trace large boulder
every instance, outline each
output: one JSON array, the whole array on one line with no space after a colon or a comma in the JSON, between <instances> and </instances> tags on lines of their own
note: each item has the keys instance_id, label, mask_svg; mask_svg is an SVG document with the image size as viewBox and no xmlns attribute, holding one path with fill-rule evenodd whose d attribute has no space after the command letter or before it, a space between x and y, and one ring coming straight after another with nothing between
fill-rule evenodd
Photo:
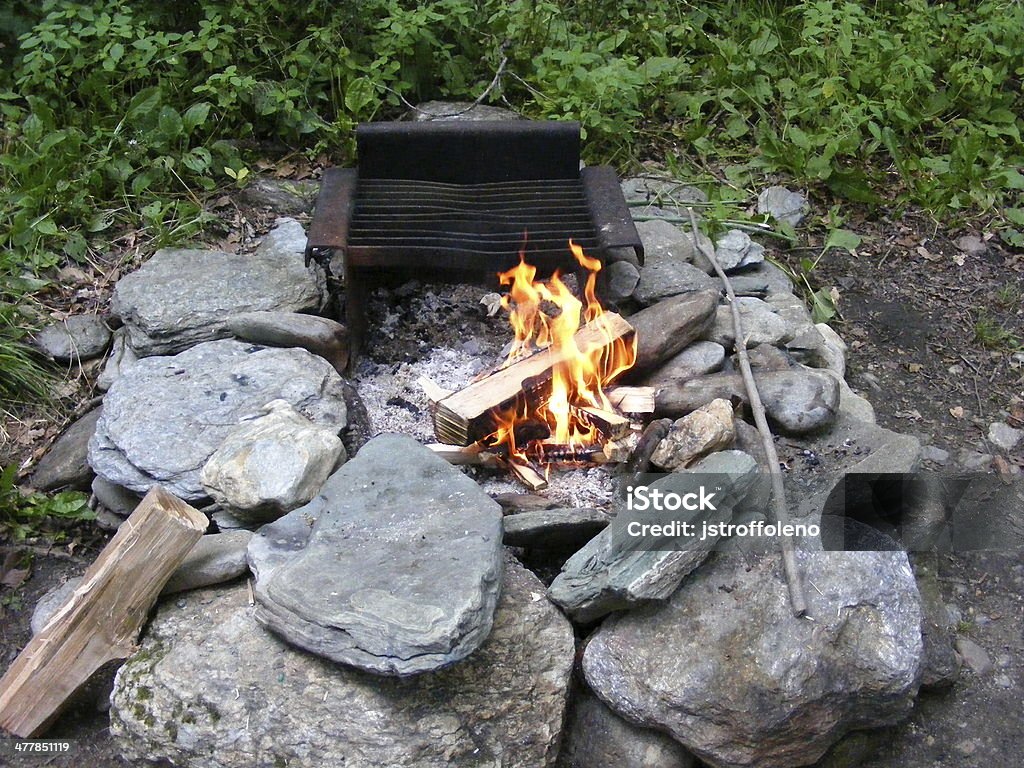
<instances>
[{"instance_id":1,"label":"large boulder","mask_svg":"<svg viewBox=\"0 0 1024 768\"><path fill-rule=\"evenodd\" d=\"M188 502L208 497L200 481L200 471L207 460L242 419L256 414L268 402L282 398L314 423L340 432L346 426L346 408L342 380L328 362L302 349L268 349L231 340L217 340L199 345L175 356L142 358L115 381L105 398L103 411L89 446L89 463L101 478L141 494L158 482Z\"/></svg>"},{"instance_id":2,"label":"large boulder","mask_svg":"<svg viewBox=\"0 0 1024 768\"><path fill-rule=\"evenodd\" d=\"M717 768L781 768L810 765L849 730L892 724L910 712L919 684L922 651L920 602L905 552L798 552L798 565L805 581L811 620L794 619L778 555L719 556L692 575L667 603L612 617L591 638L584 653L583 668L588 684L611 708L634 723L667 731L705 762Z\"/></svg>"},{"instance_id":3,"label":"large boulder","mask_svg":"<svg viewBox=\"0 0 1024 768\"><path fill-rule=\"evenodd\" d=\"M32 337L33 343L45 354L59 362L78 362L92 359L101 356L110 342L111 332L103 320L95 315L73 315L60 322L49 324Z\"/></svg>"},{"instance_id":4,"label":"large boulder","mask_svg":"<svg viewBox=\"0 0 1024 768\"><path fill-rule=\"evenodd\" d=\"M324 657L380 674L411 675L448 666L474 652L489 635L500 585L502 561L502 509L472 479L409 437L385 434L368 442L355 457L330 477L315 499L275 523L264 527L250 546L249 562L256 577L257 620L293 644Z\"/></svg>"},{"instance_id":5,"label":"large boulder","mask_svg":"<svg viewBox=\"0 0 1024 768\"><path fill-rule=\"evenodd\" d=\"M511 559L507 564L491 636L476 653L448 670L405 679L376 677L296 649L258 625L244 586L191 592L163 602L141 642L140 651L119 670L111 700L111 731L128 761L168 760L183 768L277 768L281 766L424 768L499 766L510 768L542 768L553 765L559 742L574 652L572 628L553 606L541 598L544 585Z\"/></svg>"},{"instance_id":6,"label":"large boulder","mask_svg":"<svg viewBox=\"0 0 1024 768\"><path fill-rule=\"evenodd\" d=\"M116 285L112 301L112 311L124 321L131 347L138 356L172 354L201 342L229 336L225 323L228 317L244 312L272 310L295 312L316 310L322 307L326 296L325 278L315 265L308 267L304 264L305 234L299 222L287 218L267 235L252 254L188 249L161 249L136 271L121 278Z\"/></svg>"}]
</instances>

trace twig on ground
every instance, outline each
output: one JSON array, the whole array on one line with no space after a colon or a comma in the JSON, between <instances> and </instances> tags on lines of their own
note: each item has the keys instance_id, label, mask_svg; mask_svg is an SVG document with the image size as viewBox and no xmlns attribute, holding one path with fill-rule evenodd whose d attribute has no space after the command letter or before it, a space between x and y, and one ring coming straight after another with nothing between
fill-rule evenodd
<instances>
[{"instance_id":1,"label":"twig on ground","mask_svg":"<svg viewBox=\"0 0 1024 768\"><path fill-rule=\"evenodd\" d=\"M428 116L432 119L451 118L458 117L467 113L481 104L499 84L508 64L508 57L503 55L498 67L490 83L480 95L468 106L456 112L436 114L427 112L410 103L403 95L390 88L384 88L400 99L405 107L419 114ZM503 53L508 43L506 41L499 50Z\"/></svg>"},{"instance_id":2,"label":"twig on ground","mask_svg":"<svg viewBox=\"0 0 1024 768\"><path fill-rule=\"evenodd\" d=\"M725 288L732 314L737 355L751 410L768 460L773 490L772 497L775 522L781 527L788 523L788 516L783 479L772 435L766 420L765 410L754 379L747 354L740 313L731 282L716 259L715 255L702 245L695 215L692 209L687 208L695 247L708 259ZM792 536L782 536L780 542L784 569L792 608L796 618L804 617L807 613L807 603L796 561Z\"/></svg>"}]
</instances>

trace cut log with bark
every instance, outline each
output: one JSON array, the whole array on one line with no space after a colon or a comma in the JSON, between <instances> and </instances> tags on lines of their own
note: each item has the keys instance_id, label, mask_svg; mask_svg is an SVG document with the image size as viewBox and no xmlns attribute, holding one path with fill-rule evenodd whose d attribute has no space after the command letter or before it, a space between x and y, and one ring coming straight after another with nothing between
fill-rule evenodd
<instances>
[{"instance_id":1,"label":"cut log with bark","mask_svg":"<svg viewBox=\"0 0 1024 768\"><path fill-rule=\"evenodd\" d=\"M434 416L435 434L441 442L456 445L467 445L493 432L495 428L495 415L514 406L518 397L535 392L551 381L553 369L567 359L568 352L549 347L514 363L440 401ZM599 322L590 323L577 330L574 339L578 349L589 350L599 346L608 346L618 340L628 341L634 334L633 326L616 313L605 313Z\"/></svg>"},{"instance_id":2,"label":"cut log with bark","mask_svg":"<svg viewBox=\"0 0 1024 768\"><path fill-rule=\"evenodd\" d=\"M21 653L0 681L0 726L19 737L30 738L42 733L77 689L83 685L93 673L108 662L125 659L135 651L135 641L149 611L167 581L208 527L207 517L157 485L145 497L83 576L81 584Z\"/></svg>"}]
</instances>

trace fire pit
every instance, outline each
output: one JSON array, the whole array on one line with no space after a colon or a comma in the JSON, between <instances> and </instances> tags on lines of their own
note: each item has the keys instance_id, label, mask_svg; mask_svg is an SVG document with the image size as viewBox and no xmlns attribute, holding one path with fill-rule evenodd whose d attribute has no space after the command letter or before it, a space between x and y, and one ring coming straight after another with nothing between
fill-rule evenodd
<instances>
[{"instance_id":1,"label":"fire pit","mask_svg":"<svg viewBox=\"0 0 1024 768\"><path fill-rule=\"evenodd\" d=\"M427 394L433 402L434 430L442 444L434 448L453 461L505 464L531 489L546 487L545 476L552 465L576 465L621 461L634 443L640 425L633 419L654 409L653 388L610 389L611 383L636 362L636 337L633 327L618 314L604 310L594 291L601 262L586 255L581 247L570 240L568 246L579 267L586 272L581 301L555 271L549 281L537 281L537 268L527 262L522 252L518 266L499 274L500 283L510 289L500 302L508 312L514 340L504 362L484 372L470 385L452 394L426 381Z\"/></svg>"}]
</instances>

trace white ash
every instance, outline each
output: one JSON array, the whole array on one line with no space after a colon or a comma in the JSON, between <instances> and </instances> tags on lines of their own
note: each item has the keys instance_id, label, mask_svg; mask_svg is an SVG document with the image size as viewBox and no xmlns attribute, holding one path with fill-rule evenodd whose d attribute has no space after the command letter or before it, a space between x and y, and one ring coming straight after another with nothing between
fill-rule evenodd
<instances>
[{"instance_id":1,"label":"white ash","mask_svg":"<svg viewBox=\"0 0 1024 768\"><path fill-rule=\"evenodd\" d=\"M392 291L377 290L370 301L366 358L359 362L353 381L366 407L373 434L398 433L409 435L423 443L436 442L428 400L417 380L425 376L442 388L455 391L468 386L477 374L500 361L502 346L514 336L504 313L490 319L480 300L487 290L464 285L422 285L410 283ZM538 493L566 506L607 508L611 503L615 484L608 467L574 468L551 468L548 488ZM502 471L478 467L463 468L489 493L526 492L526 488Z\"/></svg>"}]
</instances>

